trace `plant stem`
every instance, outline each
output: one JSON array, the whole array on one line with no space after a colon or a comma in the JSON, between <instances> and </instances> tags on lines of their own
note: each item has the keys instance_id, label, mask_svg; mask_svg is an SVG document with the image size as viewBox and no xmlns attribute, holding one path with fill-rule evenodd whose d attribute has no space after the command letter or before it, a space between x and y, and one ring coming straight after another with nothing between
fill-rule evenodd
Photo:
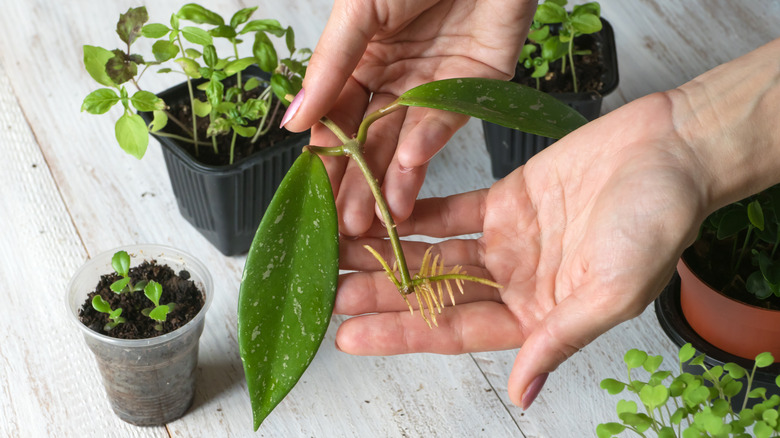
<instances>
[{"instance_id":1,"label":"plant stem","mask_svg":"<svg viewBox=\"0 0 780 438\"><path fill-rule=\"evenodd\" d=\"M741 250L740 250L738 258L736 263L733 268L732 277L738 273L742 260L744 256L745 250L747 248L754 226L750 224Z\"/></svg>"},{"instance_id":2,"label":"plant stem","mask_svg":"<svg viewBox=\"0 0 780 438\"><path fill-rule=\"evenodd\" d=\"M367 131L371 124L382 117L402 108L402 107L397 100L386 106L381 108L365 117L359 127L356 139L361 146L366 143Z\"/></svg>"},{"instance_id":3,"label":"plant stem","mask_svg":"<svg viewBox=\"0 0 780 438\"><path fill-rule=\"evenodd\" d=\"M232 140L231 138L230 153L229 164L233 164L234 160L234 152L237 135L238 134L234 131L233 130Z\"/></svg>"},{"instance_id":4,"label":"plant stem","mask_svg":"<svg viewBox=\"0 0 780 438\"><path fill-rule=\"evenodd\" d=\"M177 140L185 142L192 144L195 144L192 138L189 138L181 136L174 134L173 134L160 131L153 133L158 136L171 138ZM207 143L199 142L198 145L207 145Z\"/></svg>"},{"instance_id":5,"label":"plant stem","mask_svg":"<svg viewBox=\"0 0 780 438\"><path fill-rule=\"evenodd\" d=\"M270 128L270 123L264 127L268 116L268 110L263 115L258 124L255 135L251 138L251 143L255 143L259 138L261 136L265 134ZM259 99L267 102L268 106L270 106L272 99L272 95L269 94L271 90L270 85L260 94ZM274 117L276 112L276 108L274 111ZM269 120L273 120L273 116L272 118Z\"/></svg>"},{"instance_id":6,"label":"plant stem","mask_svg":"<svg viewBox=\"0 0 780 438\"><path fill-rule=\"evenodd\" d=\"M189 75L186 75L186 79L190 100L190 104L192 115L192 131L193 139L195 147L195 152L196 158L199 154L198 142L197 121L197 117L195 113L194 94L191 80ZM186 51L181 40L180 33L176 38L180 48L182 54Z\"/></svg>"},{"instance_id":7,"label":"plant stem","mask_svg":"<svg viewBox=\"0 0 780 438\"><path fill-rule=\"evenodd\" d=\"M578 87L573 56L573 42L574 38L573 36L569 42L569 49L568 51L573 84L573 90L576 94L578 91Z\"/></svg>"}]
</instances>

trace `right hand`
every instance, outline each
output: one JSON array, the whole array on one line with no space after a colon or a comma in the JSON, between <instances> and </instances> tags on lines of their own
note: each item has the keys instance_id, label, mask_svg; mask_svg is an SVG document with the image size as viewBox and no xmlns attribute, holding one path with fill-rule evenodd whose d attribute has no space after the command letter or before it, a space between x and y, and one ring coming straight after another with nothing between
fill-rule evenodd
<instances>
[{"instance_id":1,"label":"right hand","mask_svg":"<svg viewBox=\"0 0 780 438\"><path fill-rule=\"evenodd\" d=\"M479 77L509 79L514 73L518 55L535 10L533 0L336 0L329 20L311 59L303 85L304 90L288 112L291 117L284 126L293 131L303 131L313 125L311 143L320 146L338 145L333 134L316 122L326 114L349 135L355 132L364 115L389 103L405 91L426 82L456 77ZM427 163L468 119L464 116L431 109L411 108L386 117L373 125L369 132L366 156L375 175L381 183L392 214L400 222L409 216L424 178ZM375 218L373 198L358 168L347 159L325 158L337 200L341 232L347 235L360 235L368 230Z\"/></svg>"}]
</instances>

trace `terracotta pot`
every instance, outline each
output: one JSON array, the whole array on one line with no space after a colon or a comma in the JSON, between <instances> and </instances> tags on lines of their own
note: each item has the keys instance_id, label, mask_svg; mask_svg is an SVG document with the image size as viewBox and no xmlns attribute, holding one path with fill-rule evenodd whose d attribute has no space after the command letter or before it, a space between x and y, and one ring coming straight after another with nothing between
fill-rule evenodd
<instances>
[{"instance_id":1,"label":"terracotta pot","mask_svg":"<svg viewBox=\"0 0 780 438\"><path fill-rule=\"evenodd\" d=\"M683 313L691 327L704 339L716 347L740 357L753 360L757 354L767 351L780 358L780 312L761 308L736 301L713 289L691 271L682 258L678 263L677 268L681 281L681 305Z\"/></svg>"}]
</instances>

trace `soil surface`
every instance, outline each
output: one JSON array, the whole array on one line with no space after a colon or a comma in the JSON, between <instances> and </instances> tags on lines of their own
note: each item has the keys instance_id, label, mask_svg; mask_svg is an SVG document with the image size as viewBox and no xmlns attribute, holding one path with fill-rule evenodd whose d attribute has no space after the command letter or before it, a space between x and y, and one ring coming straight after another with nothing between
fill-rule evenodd
<instances>
[{"instance_id":1,"label":"soil surface","mask_svg":"<svg viewBox=\"0 0 780 438\"><path fill-rule=\"evenodd\" d=\"M143 309L154 307L153 303L146 297L143 291L116 293L109 288L112 283L121 278L115 273L103 275L94 290L88 295L79 312L79 318L84 325L101 334L122 339L142 339L156 337L178 329L194 318L204 305L204 295L190 279L189 271L181 271L177 274L168 265L160 265L155 261L146 261L128 271L133 285L142 280L155 281L161 284L163 289L160 304L175 303L173 311L168 314L166 321L162 323L162 332L155 329L158 322L142 314ZM112 309L123 308L122 315L127 321L106 332L103 327L109 322L108 314L97 312L92 306L92 298L98 294L107 301Z\"/></svg>"},{"instance_id":2,"label":"soil surface","mask_svg":"<svg viewBox=\"0 0 780 438\"><path fill-rule=\"evenodd\" d=\"M601 93L604 87L605 62L601 44L594 35L583 35L574 40L574 50L588 50L592 53L585 55L574 55L575 70L578 83L578 92L586 92L591 91ZM548 93L559 93L574 92L571 71L567 56L567 67L565 72L561 72L562 60L550 63L548 74L539 80L539 90ZM533 71L518 64L515 76L512 80L521 84L536 88L537 84L536 78L530 76Z\"/></svg>"}]
</instances>

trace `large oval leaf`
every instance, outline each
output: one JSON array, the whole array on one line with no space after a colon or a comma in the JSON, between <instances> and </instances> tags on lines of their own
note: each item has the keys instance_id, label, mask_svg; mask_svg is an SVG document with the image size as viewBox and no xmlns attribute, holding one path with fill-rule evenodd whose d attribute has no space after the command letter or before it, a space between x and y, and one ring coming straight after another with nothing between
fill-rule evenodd
<instances>
[{"instance_id":1,"label":"large oval leaf","mask_svg":"<svg viewBox=\"0 0 780 438\"><path fill-rule=\"evenodd\" d=\"M276 405L281 401L297 382L314 357L325 334L332 314L338 278L338 233L335 203L326 170L320 158L305 150L295 162L281 183L262 220L248 254L239 293L238 318L238 340L252 406L255 430Z\"/></svg>"},{"instance_id":2,"label":"large oval leaf","mask_svg":"<svg viewBox=\"0 0 780 438\"><path fill-rule=\"evenodd\" d=\"M554 138L560 138L588 122L579 112L551 96L535 89L512 82L480 78L458 78L431 82L412 89L400 96L398 102L403 105L433 108L456 112L478 118L507 127L542 136Z\"/></svg>"}]
</instances>

